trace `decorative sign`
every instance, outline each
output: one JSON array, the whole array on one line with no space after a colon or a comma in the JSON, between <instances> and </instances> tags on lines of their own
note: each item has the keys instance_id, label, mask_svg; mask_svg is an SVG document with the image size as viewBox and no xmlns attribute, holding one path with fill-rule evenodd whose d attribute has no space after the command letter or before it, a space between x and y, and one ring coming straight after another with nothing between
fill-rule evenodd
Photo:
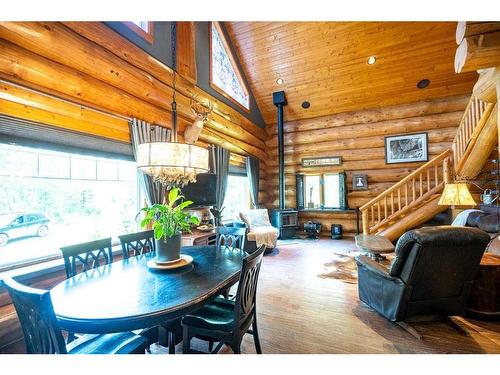
<instances>
[{"instance_id":1,"label":"decorative sign","mask_svg":"<svg viewBox=\"0 0 500 375\"><path fill-rule=\"evenodd\" d=\"M302 166L305 167L310 167L331 166L340 166L342 163L342 158L339 156L332 156L332 157L310 158L303 158L302 161Z\"/></svg>"}]
</instances>

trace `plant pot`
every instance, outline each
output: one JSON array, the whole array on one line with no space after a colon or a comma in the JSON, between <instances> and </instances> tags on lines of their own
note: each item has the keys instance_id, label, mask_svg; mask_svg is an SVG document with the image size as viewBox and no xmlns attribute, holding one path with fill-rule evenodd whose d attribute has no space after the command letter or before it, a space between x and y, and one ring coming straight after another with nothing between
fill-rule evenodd
<instances>
[{"instance_id":1,"label":"plant pot","mask_svg":"<svg viewBox=\"0 0 500 375\"><path fill-rule=\"evenodd\" d=\"M182 236L181 232L179 232L171 238L163 238L159 240L155 240L156 244L156 261L160 263L163 262L167 262L174 261L180 259L181 240Z\"/></svg>"}]
</instances>

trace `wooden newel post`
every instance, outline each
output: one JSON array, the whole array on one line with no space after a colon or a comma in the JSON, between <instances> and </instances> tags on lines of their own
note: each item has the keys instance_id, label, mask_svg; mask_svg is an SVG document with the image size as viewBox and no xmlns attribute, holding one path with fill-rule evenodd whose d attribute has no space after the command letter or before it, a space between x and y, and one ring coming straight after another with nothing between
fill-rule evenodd
<instances>
[{"instance_id":1,"label":"wooden newel post","mask_svg":"<svg viewBox=\"0 0 500 375\"><path fill-rule=\"evenodd\" d=\"M450 159L451 158L447 157L443 160L443 179L446 185L447 184L451 182L450 169Z\"/></svg>"},{"instance_id":2,"label":"wooden newel post","mask_svg":"<svg viewBox=\"0 0 500 375\"><path fill-rule=\"evenodd\" d=\"M369 234L369 225L368 216L368 212L369 211L365 210L363 211L362 212L362 218L363 234Z\"/></svg>"}]
</instances>

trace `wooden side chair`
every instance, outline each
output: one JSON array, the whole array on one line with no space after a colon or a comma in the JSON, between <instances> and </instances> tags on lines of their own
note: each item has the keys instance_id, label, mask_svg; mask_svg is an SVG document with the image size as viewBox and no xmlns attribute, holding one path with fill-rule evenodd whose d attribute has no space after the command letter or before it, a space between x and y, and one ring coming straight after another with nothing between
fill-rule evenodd
<instances>
[{"instance_id":1,"label":"wooden side chair","mask_svg":"<svg viewBox=\"0 0 500 375\"><path fill-rule=\"evenodd\" d=\"M155 247L154 234L154 230L148 230L139 232L122 235L118 236L120 240L122 248L123 257L126 259L132 256L142 255L147 253L156 251Z\"/></svg>"},{"instance_id":2,"label":"wooden side chair","mask_svg":"<svg viewBox=\"0 0 500 375\"><path fill-rule=\"evenodd\" d=\"M55 315L49 291L37 289L25 286L10 278L5 278L4 284L11 297L21 324L28 354L144 354L146 348L149 344L146 338L129 332L98 335L84 335L66 345Z\"/></svg>"},{"instance_id":3,"label":"wooden side chair","mask_svg":"<svg viewBox=\"0 0 500 375\"><path fill-rule=\"evenodd\" d=\"M64 258L66 274L67 278L73 277L79 273L94 269L100 266L112 263L113 260L111 238L106 238L93 241L62 247L60 249Z\"/></svg>"},{"instance_id":4,"label":"wooden side chair","mask_svg":"<svg viewBox=\"0 0 500 375\"><path fill-rule=\"evenodd\" d=\"M222 245L232 250L240 251L244 251L245 242L246 234L246 228L236 227L232 227L220 226L216 228L216 244L217 248L221 248ZM229 293L232 286L236 284L234 283L220 293L227 299L229 297Z\"/></svg>"},{"instance_id":5,"label":"wooden side chair","mask_svg":"<svg viewBox=\"0 0 500 375\"><path fill-rule=\"evenodd\" d=\"M133 331L148 338L150 342L157 342L161 345L169 348L169 354L175 354L175 345L181 341L182 337L182 329L180 319L166 322L157 327L150 328L140 331ZM124 259L129 259L129 257L141 255L156 251L153 230L149 230L117 236L120 240Z\"/></svg>"},{"instance_id":6,"label":"wooden side chair","mask_svg":"<svg viewBox=\"0 0 500 375\"><path fill-rule=\"evenodd\" d=\"M246 228L221 226L216 228L216 245L219 249L222 245L223 246L233 249L237 249L243 251L245 243L246 233Z\"/></svg>"},{"instance_id":7,"label":"wooden side chair","mask_svg":"<svg viewBox=\"0 0 500 375\"><path fill-rule=\"evenodd\" d=\"M258 333L256 307L256 292L265 244L255 252L245 257L242 262L242 268L235 301L218 297L195 312L184 316L182 320L183 332L183 353L195 352L190 349L190 341L194 336L208 340L220 341L218 345L211 353L217 353L226 342L231 347L234 353L239 354L242 339L245 333L253 334L256 352L262 354ZM248 329L252 326L252 330Z\"/></svg>"}]
</instances>

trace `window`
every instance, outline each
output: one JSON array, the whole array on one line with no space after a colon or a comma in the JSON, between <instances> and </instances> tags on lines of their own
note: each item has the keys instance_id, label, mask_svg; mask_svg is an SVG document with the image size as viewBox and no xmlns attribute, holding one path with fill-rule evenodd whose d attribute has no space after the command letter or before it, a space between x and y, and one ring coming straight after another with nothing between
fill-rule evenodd
<instances>
[{"instance_id":1,"label":"window","mask_svg":"<svg viewBox=\"0 0 500 375\"><path fill-rule=\"evenodd\" d=\"M224 221L239 220L239 213L248 210L250 207L250 196L248 178L243 175L230 175L228 177L228 184L223 205L224 209L222 213L222 220Z\"/></svg>"},{"instance_id":2,"label":"window","mask_svg":"<svg viewBox=\"0 0 500 375\"><path fill-rule=\"evenodd\" d=\"M213 88L240 106L247 111L249 110L249 94L235 60L233 56L220 26L217 22L211 22L210 55L210 83Z\"/></svg>"},{"instance_id":3,"label":"window","mask_svg":"<svg viewBox=\"0 0 500 375\"><path fill-rule=\"evenodd\" d=\"M305 178L305 200L307 208L319 208L321 205L321 180L319 175L312 176L308 175Z\"/></svg>"},{"instance_id":4,"label":"window","mask_svg":"<svg viewBox=\"0 0 500 375\"><path fill-rule=\"evenodd\" d=\"M62 246L109 236L115 237L120 234L138 230L135 218L138 211L137 175L135 163L127 161L52 151L6 144L0 144L0 233L0 269L10 268L58 257Z\"/></svg>"},{"instance_id":5,"label":"window","mask_svg":"<svg viewBox=\"0 0 500 375\"><path fill-rule=\"evenodd\" d=\"M150 31L150 22L146 21L132 21L135 25L139 26L141 29L147 33Z\"/></svg>"},{"instance_id":6,"label":"window","mask_svg":"<svg viewBox=\"0 0 500 375\"><path fill-rule=\"evenodd\" d=\"M303 191L301 192L298 188L302 185L297 183L297 194L302 194L303 198L303 207L299 207L299 208L313 209L346 208L347 204L345 196L345 174L341 173L329 173L331 174L311 175L298 175L299 179L303 176Z\"/></svg>"},{"instance_id":7,"label":"window","mask_svg":"<svg viewBox=\"0 0 500 375\"><path fill-rule=\"evenodd\" d=\"M128 22L123 22L126 26L148 42L148 43L152 44L154 40L153 32L154 30L154 23L149 21L130 21Z\"/></svg>"}]
</instances>

